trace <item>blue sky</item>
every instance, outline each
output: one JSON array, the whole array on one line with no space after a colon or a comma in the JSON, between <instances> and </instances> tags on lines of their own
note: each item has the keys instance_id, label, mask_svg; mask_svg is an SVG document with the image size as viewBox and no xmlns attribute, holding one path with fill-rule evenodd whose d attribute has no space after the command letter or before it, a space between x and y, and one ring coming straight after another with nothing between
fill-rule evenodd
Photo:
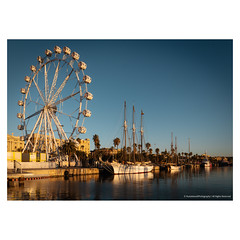
<instances>
[{"instance_id":1,"label":"blue sky","mask_svg":"<svg viewBox=\"0 0 240 240\"><path fill-rule=\"evenodd\" d=\"M188 152L188 138L191 138L191 152L200 154L206 152L211 155L223 155L232 156L232 87L232 40L226 40L85 40L8 40L8 133L20 134L16 127L20 123L16 116L19 109L17 101L21 99L20 88L25 86L24 77L30 73L29 66L36 63L37 56L43 55L46 48L53 50L55 45L62 47L67 46L80 54L80 59L89 65L85 73L92 77L92 82L89 86L89 91L95 96L88 106L92 113L92 117L86 120L87 133L83 137L91 139L91 149L93 149L92 135L99 134L101 147L111 147L114 137L122 138L123 104L126 99L128 124L130 127L132 120L132 107L134 103L136 114L136 125L139 129L140 121L140 112L142 108L144 115L145 142L150 142L154 150L157 146L162 151L170 148L171 140L171 131L178 140L178 152Z\"/></svg>"}]
</instances>

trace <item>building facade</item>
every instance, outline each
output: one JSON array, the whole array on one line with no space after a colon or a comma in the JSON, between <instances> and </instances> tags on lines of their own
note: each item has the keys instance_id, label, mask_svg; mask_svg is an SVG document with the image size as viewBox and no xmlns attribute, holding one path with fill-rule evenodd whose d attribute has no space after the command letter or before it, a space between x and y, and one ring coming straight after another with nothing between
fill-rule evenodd
<instances>
[{"instance_id":1,"label":"building facade","mask_svg":"<svg viewBox=\"0 0 240 240\"><path fill-rule=\"evenodd\" d=\"M12 132L11 136L10 134L7 134L7 152L21 152L24 148L24 141L21 141L19 136L14 136ZM38 148L42 150L39 152L45 151L45 140L44 135L39 134L38 138L37 139L37 134L33 134L31 141L31 146L34 146L36 143L36 152ZM80 139L78 138L77 140L78 144L76 145L77 149L76 150L85 152L88 155L90 152L90 139ZM51 143L53 151L56 151L56 147L54 143L53 144L53 140L48 137L47 138L47 145L48 147ZM55 139L57 144L59 148L64 142L59 139Z\"/></svg>"},{"instance_id":2,"label":"building facade","mask_svg":"<svg viewBox=\"0 0 240 240\"><path fill-rule=\"evenodd\" d=\"M24 141L21 141L19 136L14 136L12 132L11 136L10 134L7 134L7 152L13 152L22 151L24 147Z\"/></svg>"},{"instance_id":3,"label":"building facade","mask_svg":"<svg viewBox=\"0 0 240 240\"><path fill-rule=\"evenodd\" d=\"M86 153L87 155L87 157L90 152L90 139L77 139L78 143L79 143L77 147L78 152L79 151L82 151Z\"/></svg>"}]
</instances>

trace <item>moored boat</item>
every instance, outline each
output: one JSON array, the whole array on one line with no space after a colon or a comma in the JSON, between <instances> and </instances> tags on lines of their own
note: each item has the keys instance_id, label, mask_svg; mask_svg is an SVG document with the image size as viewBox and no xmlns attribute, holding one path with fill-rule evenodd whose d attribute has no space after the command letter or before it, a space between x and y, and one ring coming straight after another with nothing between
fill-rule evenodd
<instances>
[{"instance_id":1,"label":"moored boat","mask_svg":"<svg viewBox=\"0 0 240 240\"><path fill-rule=\"evenodd\" d=\"M136 130L134 120L134 114L135 110L133 105L133 124L132 128L133 136L133 148L132 161L127 162L126 159L126 151L127 147L126 142L127 129L126 112L126 101L124 104L124 123L123 128L124 126L125 145L123 149L123 158L122 163L115 161L103 165L104 169L108 171L110 173L115 175L116 174L134 174L151 172L153 169L153 165L149 162L144 161L138 162L135 161L135 153L136 149L135 138L135 132ZM143 133L142 122L142 118L143 112L141 112L141 151L142 149L142 139Z\"/></svg>"},{"instance_id":2,"label":"moored boat","mask_svg":"<svg viewBox=\"0 0 240 240\"><path fill-rule=\"evenodd\" d=\"M114 174L131 174L142 173L151 172L153 169L153 165L147 165L140 163L142 164L137 163L133 164L125 164L114 162L110 164L112 165L113 170Z\"/></svg>"},{"instance_id":3,"label":"moored boat","mask_svg":"<svg viewBox=\"0 0 240 240\"><path fill-rule=\"evenodd\" d=\"M229 164L228 159L227 158L223 158L220 162L219 165L220 167L224 166L228 166Z\"/></svg>"},{"instance_id":4,"label":"moored boat","mask_svg":"<svg viewBox=\"0 0 240 240\"><path fill-rule=\"evenodd\" d=\"M171 171L180 171L182 168L182 166L178 165L171 165L170 168Z\"/></svg>"},{"instance_id":5,"label":"moored boat","mask_svg":"<svg viewBox=\"0 0 240 240\"><path fill-rule=\"evenodd\" d=\"M203 158L202 164L201 162L200 167L212 167L212 163L206 158L204 160Z\"/></svg>"}]
</instances>

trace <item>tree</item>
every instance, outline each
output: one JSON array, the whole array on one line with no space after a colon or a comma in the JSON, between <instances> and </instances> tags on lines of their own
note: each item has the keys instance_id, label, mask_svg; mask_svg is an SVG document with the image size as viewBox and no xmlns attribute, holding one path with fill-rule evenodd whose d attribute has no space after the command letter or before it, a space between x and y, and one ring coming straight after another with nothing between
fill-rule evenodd
<instances>
[{"instance_id":1,"label":"tree","mask_svg":"<svg viewBox=\"0 0 240 240\"><path fill-rule=\"evenodd\" d=\"M95 149L98 148L99 145L99 148L100 148L99 144L100 146L100 142L99 137L96 133L93 137L93 140L95 145Z\"/></svg>"},{"instance_id":2,"label":"tree","mask_svg":"<svg viewBox=\"0 0 240 240\"><path fill-rule=\"evenodd\" d=\"M64 153L63 154L68 156L68 165L70 168L70 161L71 157L75 152L76 154L76 150L77 148L76 143L72 140L71 139L67 141L60 147L60 152Z\"/></svg>"},{"instance_id":3,"label":"tree","mask_svg":"<svg viewBox=\"0 0 240 240\"><path fill-rule=\"evenodd\" d=\"M87 156L85 152L80 150L79 152L79 150L77 151L76 152L77 157L81 160L84 167L86 166Z\"/></svg>"},{"instance_id":4,"label":"tree","mask_svg":"<svg viewBox=\"0 0 240 240\"><path fill-rule=\"evenodd\" d=\"M150 143L146 143L146 147L148 152L150 150L148 149L152 146L151 145Z\"/></svg>"},{"instance_id":5,"label":"tree","mask_svg":"<svg viewBox=\"0 0 240 240\"><path fill-rule=\"evenodd\" d=\"M113 141L115 148L117 145L117 153L118 151L118 146L120 143L120 139L118 137L113 140Z\"/></svg>"},{"instance_id":6,"label":"tree","mask_svg":"<svg viewBox=\"0 0 240 240\"><path fill-rule=\"evenodd\" d=\"M160 150L161 149L157 148L155 149L157 161L158 163L158 157Z\"/></svg>"}]
</instances>

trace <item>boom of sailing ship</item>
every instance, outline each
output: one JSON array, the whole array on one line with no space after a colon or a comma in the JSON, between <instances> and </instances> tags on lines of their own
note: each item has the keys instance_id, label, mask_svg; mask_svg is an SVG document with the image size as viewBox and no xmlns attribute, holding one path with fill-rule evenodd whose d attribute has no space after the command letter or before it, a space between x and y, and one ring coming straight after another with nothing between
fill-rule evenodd
<instances>
[{"instance_id":1,"label":"boom of sailing ship","mask_svg":"<svg viewBox=\"0 0 240 240\"><path fill-rule=\"evenodd\" d=\"M105 169L112 174L134 174L150 172L153 170L153 165L149 163L142 160L141 162L136 162L135 154L136 150L135 139L136 130L134 118L135 112L134 105L133 108L133 118L132 129L133 145L132 143L133 150L132 159L128 162L126 157L127 143L127 130L126 109L126 100L124 103L124 122L123 126L124 132L124 141L123 156L123 160L121 163L117 161L113 161L112 163L105 163L104 166ZM141 155L142 153L143 136L143 132L142 121L143 113L141 110L141 127L140 131L141 135Z\"/></svg>"}]
</instances>

